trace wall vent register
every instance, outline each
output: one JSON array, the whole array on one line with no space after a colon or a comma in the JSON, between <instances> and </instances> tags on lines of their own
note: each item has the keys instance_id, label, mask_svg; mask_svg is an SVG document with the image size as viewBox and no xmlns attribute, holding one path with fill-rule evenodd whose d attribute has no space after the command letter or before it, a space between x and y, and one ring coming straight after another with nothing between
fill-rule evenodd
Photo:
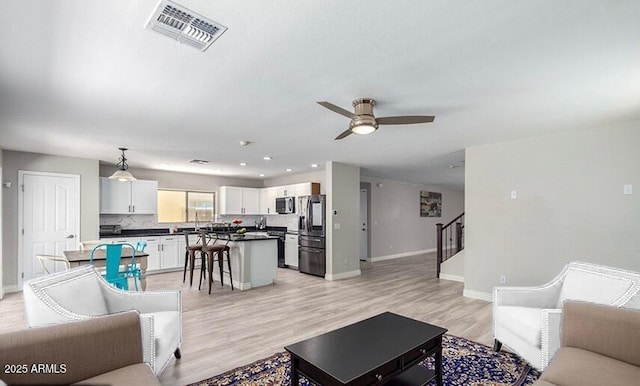
<instances>
[{"instance_id":1,"label":"wall vent register","mask_svg":"<svg viewBox=\"0 0 640 386\"><path fill-rule=\"evenodd\" d=\"M146 28L160 33L173 39L204 51L227 30L227 27L200 15L180 5L168 0L162 0L158 5L147 23Z\"/></svg>"}]
</instances>

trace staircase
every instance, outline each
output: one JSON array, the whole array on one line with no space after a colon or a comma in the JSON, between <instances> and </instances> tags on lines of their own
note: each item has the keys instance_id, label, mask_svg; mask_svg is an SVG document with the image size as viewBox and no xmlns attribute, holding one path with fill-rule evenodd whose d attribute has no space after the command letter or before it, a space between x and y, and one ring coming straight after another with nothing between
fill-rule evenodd
<instances>
[{"instance_id":1,"label":"staircase","mask_svg":"<svg viewBox=\"0 0 640 386\"><path fill-rule=\"evenodd\" d=\"M464 249L464 212L445 225L441 223L436 224L437 230L437 278L440 278L441 264L459 252Z\"/></svg>"}]
</instances>

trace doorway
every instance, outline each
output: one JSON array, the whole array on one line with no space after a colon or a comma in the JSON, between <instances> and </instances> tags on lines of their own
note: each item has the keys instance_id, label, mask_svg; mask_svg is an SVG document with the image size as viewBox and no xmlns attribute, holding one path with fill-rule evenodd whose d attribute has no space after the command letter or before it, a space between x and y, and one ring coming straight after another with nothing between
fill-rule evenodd
<instances>
[{"instance_id":1,"label":"doorway","mask_svg":"<svg viewBox=\"0 0 640 386\"><path fill-rule=\"evenodd\" d=\"M370 207L370 195L369 190L370 184L366 183L361 183L360 190L359 215L360 243L360 261L368 261L370 252L370 231L369 227Z\"/></svg>"},{"instance_id":2,"label":"doorway","mask_svg":"<svg viewBox=\"0 0 640 386\"><path fill-rule=\"evenodd\" d=\"M64 250L77 249L80 238L80 175L75 175L25 171L19 171L19 233L19 259L18 284L20 289L25 281L45 274L35 256L40 254L62 256ZM64 265L54 267L55 272L64 269Z\"/></svg>"}]
</instances>

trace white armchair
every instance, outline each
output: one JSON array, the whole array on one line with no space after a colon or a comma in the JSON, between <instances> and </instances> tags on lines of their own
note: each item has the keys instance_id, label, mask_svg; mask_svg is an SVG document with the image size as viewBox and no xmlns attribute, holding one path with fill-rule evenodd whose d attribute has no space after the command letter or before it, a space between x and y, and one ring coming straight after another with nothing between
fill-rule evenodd
<instances>
[{"instance_id":1,"label":"white armchair","mask_svg":"<svg viewBox=\"0 0 640 386\"><path fill-rule=\"evenodd\" d=\"M131 292L119 290L107 283L91 265L30 280L24 284L24 299L28 327L36 327L86 319L133 310L140 312L143 348L143 361L149 363L155 374L160 374L173 355L180 359L181 329L181 291Z\"/></svg>"},{"instance_id":2,"label":"white armchair","mask_svg":"<svg viewBox=\"0 0 640 386\"><path fill-rule=\"evenodd\" d=\"M495 287L493 297L493 309L494 349L499 352L502 342L540 371L544 370L560 346L560 338L562 310L564 300L575 300L620 307L640 308L640 273L580 262L568 262L558 276L547 284L537 287Z\"/></svg>"}]
</instances>

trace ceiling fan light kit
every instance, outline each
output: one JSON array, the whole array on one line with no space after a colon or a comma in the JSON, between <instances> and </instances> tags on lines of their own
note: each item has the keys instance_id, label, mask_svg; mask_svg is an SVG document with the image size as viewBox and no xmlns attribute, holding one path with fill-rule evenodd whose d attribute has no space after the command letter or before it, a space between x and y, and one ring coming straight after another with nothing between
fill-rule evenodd
<instances>
[{"instance_id":1,"label":"ceiling fan light kit","mask_svg":"<svg viewBox=\"0 0 640 386\"><path fill-rule=\"evenodd\" d=\"M316 102L326 108L339 114L351 119L349 124L349 128L336 137L335 140L339 140L344 138L353 133L363 135L370 134L377 130L380 125L401 125L433 122L435 116L398 116L375 118L372 108L376 105L376 101L370 98L360 98L353 101L354 114L329 102Z\"/></svg>"},{"instance_id":2,"label":"ceiling fan light kit","mask_svg":"<svg viewBox=\"0 0 640 386\"><path fill-rule=\"evenodd\" d=\"M377 130L378 126L377 123L375 126L367 124L361 124L359 125L355 125L349 129L356 134L365 135L370 134Z\"/></svg>"},{"instance_id":3,"label":"ceiling fan light kit","mask_svg":"<svg viewBox=\"0 0 640 386\"><path fill-rule=\"evenodd\" d=\"M122 153L116 166L119 169L113 173L108 179L114 179L122 182L135 181L136 179L128 170L128 165L127 160L125 156L125 151L129 149L126 148L119 148Z\"/></svg>"}]
</instances>

